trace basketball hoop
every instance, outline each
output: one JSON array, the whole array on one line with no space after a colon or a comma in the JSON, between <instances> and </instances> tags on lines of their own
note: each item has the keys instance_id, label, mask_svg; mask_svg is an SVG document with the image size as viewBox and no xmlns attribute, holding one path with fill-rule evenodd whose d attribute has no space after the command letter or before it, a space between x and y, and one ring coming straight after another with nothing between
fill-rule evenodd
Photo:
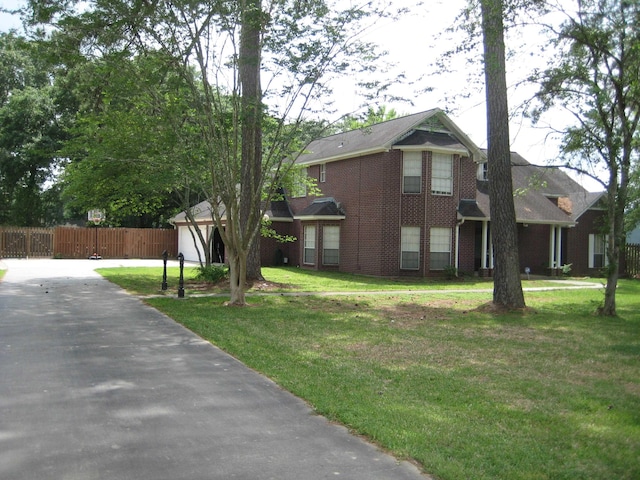
<instances>
[{"instance_id":1,"label":"basketball hoop","mask_svg":"<svg viewBox=\"0 0 640 480\"><path fill-rule=\"evenodd\" d=\"M96 209L88 211L88 220L94 223L96 227L95 232L95 249L94 254L88 257L91 260L99 260L103 257L97 252L99 251L98 244L98 225L104 221L105 217L104 212L101 210Z\"/></svg>"},{"instance_id":2,"label":"basketball hoop","mask_svg":"<svg viewBox=\"0 0 640 480\"><path fill-rule=\"evenodd\" d=\"M88 220L92 222L96 225L97 225L103 222L105 218L104 212L100 210L96 209L94 210L90 210L88 213Z\"/></svg>"}]
</instances>

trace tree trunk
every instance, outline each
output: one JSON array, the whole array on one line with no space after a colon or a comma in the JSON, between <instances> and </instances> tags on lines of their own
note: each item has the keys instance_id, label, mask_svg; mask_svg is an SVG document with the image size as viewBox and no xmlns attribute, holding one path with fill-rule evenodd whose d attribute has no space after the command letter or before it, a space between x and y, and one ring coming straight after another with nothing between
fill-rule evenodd
<instances>
[{"instance_id":1,"label":"tree trunk","mask_svg":"<svg viewBox=\"0 0 640 480\"><path fill-rule=\"evenodd\" d=\"M503 12L503 0L481 0L487 110L488 167L491 226L494 249L494 282L493 303L497 306L513 309L524 308L525 304L520 277L517 230L512 184L506 75Z\"/></svg>"},{"instance_id":2,"label":"tree trunk","mask_svg":"<svg viewBox=\"0 0 640 480\"><path fill-rule=\"evenodd\" d=\"M257 234L254 240L248 253L247 260L247 281L259 281L264 280L261 271L261 263L260 240L260 236L261 235Z\"/></svg>"},{"instance_id":3,"label":"tree trunk","mask_svg":"<svg viewBox=\"0 0 640 480\"><path fill-rule=\"evenodd\" d=\"M607 271L607 283L605 289L604 302L602 307L598 311L599 314L607 316L616 316L616 292L619 276L619 269L621 253L626 240L624 234L624 206L626 203L627 183L625 180L624 172L621 172L620 186L618 185L619 179L616 168L611 170L608 189L607 193L608 197L608 213L609 223L608 227L609 235L607 241L607 247L606 254L608 262Z\"/></svg>"},{"instance_id":4,"label":"tree trunk","mask_svg":"<svg viewBox=\"0 0 640 480\"><path fill-rule=\"evenodd\" d=\"M260 212L262 165L262 94L260 80L261 46L260 40L262 13L260 0L244 0L242 4L242 26L239 57L239 76L241 91L242 170L240 206L240 227L242 231L243 243L253 236L252 241L246 245L248 258L244 259L246 267L245 272L249 279L261 279L259 230L261 221Z\"/></svg>"},{"instance_id":5,"label":"tree trunk","mask_svg":"<svg viewBox=\"0 0 640 480\"><path fill-rule=\"evenodd\" d=\"M246 304L245 294L246 284L245 280L246 276L246 253L238 252L233 250L228 251L230 284L230 299L227 305L234 306L245 306Z\"/></svg>"}]
</instances>

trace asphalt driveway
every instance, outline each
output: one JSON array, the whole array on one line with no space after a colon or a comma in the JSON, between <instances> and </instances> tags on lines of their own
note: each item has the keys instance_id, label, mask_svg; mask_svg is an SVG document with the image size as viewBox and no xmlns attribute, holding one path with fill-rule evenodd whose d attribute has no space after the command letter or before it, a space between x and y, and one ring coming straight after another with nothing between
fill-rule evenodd
<instances>
[{"instance_id":1,"label":"asphalt driveway","mask_svg":"<svg viewBox=\"0 0 640 480\"><path fill-rule=\"evenodd\" d=\"M289 479L426 479L411 463L400 462L314 413L305 403L281 389L277 385L100 277L92 270L98 266L131 265L135 261L45 260L3 260L9 271L0 283L0 479L110 480Z\"/></svg>"}]
</instances>

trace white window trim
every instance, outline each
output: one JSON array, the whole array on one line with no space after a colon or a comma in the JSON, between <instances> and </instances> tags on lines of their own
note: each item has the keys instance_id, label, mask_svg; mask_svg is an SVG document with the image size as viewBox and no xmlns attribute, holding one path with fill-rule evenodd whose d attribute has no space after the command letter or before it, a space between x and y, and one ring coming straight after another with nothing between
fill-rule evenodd
<instances>
[{"instance_id":1,"label":"white window trim","mask_svg":"<svg viewBox=\"0 0 640 480\"><path fill-rule=\"evenodd\" d=\"M325 183L326 181L326 163L323 163L319 165L319 179L320 183Z\"/></svg>"},{"instance_id":2,"label":"white window trim","mask_svg":"<svg viewBox=\"0 0 640 480\"><path fill-rule=\"evenodd\" d=\"M602 268L600 267L595 267L594 256L596 252L596 240L598 237L602 238L603 243L604 247L603 258L603 267L608 266L607 243L608 245L608 235L596 234L589 234L588 255L588 268Z\"/></svg>"},{"instance_id":3,"label":"white window trim","mask_svg":"<svg viewBox=\"0 0 640 480\"><path fill-rule=\"evenodd\" d=\"M303 168L298 174L303 178L298 178L294 179L294 185L292 186L292 190L290 196L292 198L302 198L307 196L307 185L305 180L308 175L308 168Z\"/></svg>"},{"instance_id":4,"label":"white window trim","mask_svg":"<svg viewBox=\"0 0 640 480\"><path fill-rule=\"evenodd\" d=\"M422 194L422 173L423 169L422 164L422 151L403 151L402 174L402 194ZM419 178L419 187L418 191L406 192L405 181L406 177ZM406 175L408 169L409 173L413 173L413 175Z\"/></svg>"},{"instance_id":5,"label":"white window trim","mask_svg":"<svg viewBox=\"0 0 640 480\"><path fill-rule=\"evenodd\" d=\"M430 230L430 255L436 253L447 253L449 256L449 260L448 264L441 267L435 268L430 263L429 270L444 270L446 266L448 266L452 264L451 260L452 250L451 242L452 238L452 232L451 228L443 227L432 227ZM438 234L443 233L447 231L448 241L446 245L447 250L434 250L434 246L440 242L435 242L434 233Z\"/></svg>"},{"instance_id":6,"label":"white window trim","mask_svg":"<svg viewBox=\"0 0 640 480\"><path fill-rule=\"evenodd\" d=\"M327 225L323 227L323 257L322 259L323 265L331 266L335 266L339 265L340 253L340 227L333 225ZM326 258L326 251L328 250L337 251L338 258L336 262L327 263ZM337 238L333 239L332 238L328 238L328 234L331 232L337 232ZM328 245L333 248L327 248Z\"/></svg>"},{"instance_id":7,"label":"white window trim","mask_svg":"<svg viewBox=\"0 0 640 480\"><path fill-rule=\"evenodd\" d=\"M431 194L436 195L449 196L453 195L453 155L434 152L432 152L431 173ZM436 173L441 173L436 168L436 163L444 162L445 161L448 163L449 171L446 176L436 176ZM434 189L434 182L448 182L448 191L444 190L438 190Z\"/></svg>"},{"instance_id":8,"label":"white window trim","mask_svg":"<svg viewBox=\"0 0 640 480\"><path fill-rule=\"evenodd\" d=\"M303 264L308 265L316 265L316 247L317 243L316 238L316 225L305 225L304 228L303 260ZM313 250L313 262L307 262L307 250Z\"/></svg>"},{"instance_id":9,"label":"white window trim","mask_svg":"<svg viewBox=\"0 0 640 480\"><path fill-rule=\"evenodd\" d=\"M410 270L415 271L420 269L420 244L421 228L419 227L408 226L404 227L401 227L400 263L400 270ZM406 253L418 253L417 267L405 267L403 264L403 254ZM411 237L415 237L417 233L417 244L410 243ZM404 249L408 247L409 249Z\"/></svg>"}]
</instances>

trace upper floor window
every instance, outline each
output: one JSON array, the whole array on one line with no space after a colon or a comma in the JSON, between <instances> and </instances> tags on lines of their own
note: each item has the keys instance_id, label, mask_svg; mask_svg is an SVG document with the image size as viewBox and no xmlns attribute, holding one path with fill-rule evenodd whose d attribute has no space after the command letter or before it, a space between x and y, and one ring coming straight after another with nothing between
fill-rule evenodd
<instances>
[{"instance_id":1,"label":"upper floor window","mask_svg":"<svg viewBox=\"0 0 640 480\"><path fill-rule=\"evenodd\" d=\"M453 160L452 155L448 154L434 153L432 155L431 186L431 193L437 195L451 195L453 190Z\"/></svg>"},{"instance_id":2,"label":"upper floor window","mask_svg":"<svg viewBox=\"0 0 640 480\"><path fill-rule=\"evenodd\" d=\"M340 226L323 226L323 265L338 265L339 263Z\"/></svg>"},{"instance_id":3,"label":"upper floor window","mask_svg":"<svg viewBox=\"0 0 640 480\"><path fill-rule=\"evenodd\" d=\"M307 197L307 179L306 181L307 174L307 170L308 169L304 168L299 171L293 173L295 176L293 180L290 195L291 198Z\"/></svg>"},{"instance_id":4,"label":"upper floor window","mask_svg":"<svg viewBox=\"0 0 640 480\"><path fill-rule=\"evenodd\" d=\"M320 164L319 181L319 182L324 183L326 180L326 164L322 163L324 164Z\"/></svg>"},{"instance_id":5,"label":"upper floor window","mask_svg":"<svg viewBox=\"0 0 640 480\"><path fill-rule=\"evenodd\" d=\"M422 152L406 151L403 154L403 193L421 193L422 165Z\"/></svg>"},{"instance_id":6,"label":"upper floor window","mask_svg":"<svg viewBox=\"0 0 640 480\"><path fill-rule=\"evenodd\" d=\"M478 164L477 173L477 179L483 181L487 181L488 179L488 162L486 162Z\"/></svg>"}]
</instances>

